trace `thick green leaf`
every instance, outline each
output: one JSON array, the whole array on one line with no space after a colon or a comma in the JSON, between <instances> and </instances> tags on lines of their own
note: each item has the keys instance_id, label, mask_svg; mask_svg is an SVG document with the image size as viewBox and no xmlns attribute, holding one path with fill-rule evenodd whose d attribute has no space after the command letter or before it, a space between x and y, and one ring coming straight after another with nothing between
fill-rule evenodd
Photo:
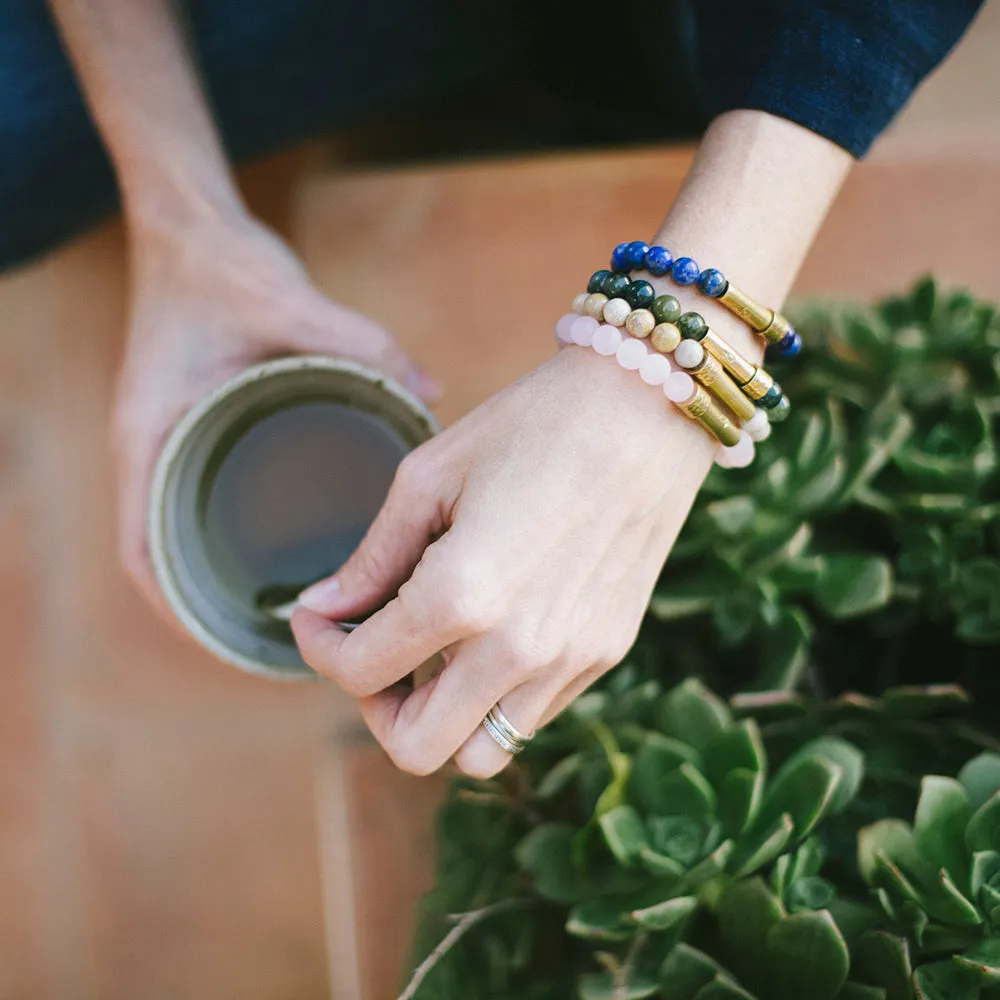
<instances>
[{"instance_id":1,"label":"thick green leaf","mask_svg":"<svg viewBox=\"0 0 1000 1000\"><path fill-rule=\"evenodd\" d=\"M979 1000L980 988L978 977L972 972L959 966L951 961L943 961L919 967L913 975L913 985L917 1000Z\"/></svg>"},{"instance_id":2,"label":"thick green leaf","mask_svg":"<svg viewBox=\"0 0 1000 1000\"><path fill-rule=\"evenodd\" d=\"M736 837L743 833L754 823L763 800L765 781L763 772L738 768L727 774L719 791L717 814L723 825L724 834L728 837Z\"/></svg>"},{"instance_id":3,"label":"thick green leaf","mask_svg":"<svg viewBox=\"0 0 1000 1000\"><path fill-rule=\"evenodd\" d=\"M600 816L598 821L606 843L614 856L622 865L629 866L633 865L641 848L647 845L647 836L645 826L635 809L627 804L614 808Z\"/></svg>"},{"instance_id":4,"label":"thick green leaf","mask_svg":"<svg viewBox=\"0 0 1000 1000\"><path fill-rule=\"evenodd\" d=\"M945 711L964 708L970 701L969 695L961 686L953 684L938 684L934 685L903 685L894 687L883 693L879 700L880 708L885 715L897 718L916 719L936 715Z\"/></svg>"},{"instance_id":5,"label":"thick green leaf","mask_svg":"<svg viewBox=\"0 0 1000 1000\"><path fill-rule=\"evenodd\" d=\"M796 838L805 838L831 806L839 784L844 778L844 771L840 766L817 754L808 754L788 761L779 771L766 791L757 826L769 826L779 815L786 814L792 818Z\"/></svg>"},{"instance_id":6,"label":"thick green leaf","mask_svg":"<svg viewBox=\"0 0 1000 1000\"><path fill-rule=\"evenodd\" d=\"M752 719L745 719L716 735L705 748L703 769L705 775L714 788L719 792L727 775L735 769L739 768L757 772L766 770L766 755L756 722Z\"/></svg>"},{"instance_id":7,"label":"thick green leaf","mask_svg":"<svg viewBox=\"0 0 1000 1000\"><path fill-rule=\"evenodd\" d=\"M848 981L844 985L834 1000L887 1000L887 992L881 988Z\"/></svg>"},{"instance_id":8,"label":"thick green leaf","mask_svg":"<svg viewBox=\"0 0 1000 1000\"><path fill-rule=\"evenodd\" d=\"M771 826L761 826L751 834L745 835L741 840L730 867L738 878L750 874L773 861L784 851L792 839L795 828L792 816L783 814L774 820Z\"/></svg>"},{"instance_id":9,"label":"thick green leaf","mask_svg":"<svg viewBox=\"0 0 1000 1000\"><path fill-rule=\"evenodd\" d=\"M954 956L954 961L960 966L968 969L977 975L983 987L993 987L1000 986L1000 940L994 938L980 943L967 950L961 955Z\"/></svg>"},{"instance_id":10,"label":"thick green leaf","mask_svg":"<svg viewBox=\"0 0 1000 1000\"><path fill-rule=\"evenodd\" d=\"M965 832L965 841L969 851L975 852L995 850L1000 850L1000 791L989 798L973 815L969 822Z\"/></svg>"},{"instance_id":11,"label":"thick green leaf","mask_svg":"<svg viewBox=\"0 0 1000 1000\"><path fill-rule=\"evenodd\" d=\"M714 879L724 871L734 848L733 841L726 841L713 852L684 874L672 889L672 895L678 896L687 894L692 892L704 883Z\"/></svg>"},{"instance_id":12,"label":"thick green leaf","mask_svg":"<svg viewBox=\"0 0 1000 1000\"><path fill-rule=\"evenodd\" d=\"M767 953L772 987L776 996L790 1000L833 1000L846 981L850 965L850 958L846 942L828 910L791 915L774 925L767 935Z\"/></svg>"},{"instance_id":13,"label":"thick green leaf","mask_svg":"<svg viewBox=\"0 0 1000 1000\"><path fill-rule=\"evenodd\" d=\"M651 977L635 974L630 976L624 990L617 989L615 981L609 972L582 975L578 981L577 992L578 1000L640 1000L657 995L660 985Z\"/></svg>"},{"instance_id":14,"label":"thick green leaf","mask_svg":"<svg viewBox=\"0 0 1000 1000\"><path fill-rule=\"evenodd\" d=\"M800 608L785 609L774 627L765 634L764 641L765 652L764 669L759 680L760 687L765 690L794 689L800 685L808 662L810 644L814 630L808 618ZM824 561L816 561L816 573L811 575L808 580L803 579L801 589L811 590L826 569ZM779 586L780 592L786 596L790 589L787 584L783 587Z\"/></svg>"},{"instance_id":15,"label":"thick green leaf","mask_svg":"<svg viewBox=\"0 0 1000 1000\"><path fill-rule=\"evenodd\" d=\"M573 864L573 841L577 830L568 824L550 823L534 828L518 845L514 854L521 869L532 876L535 890L544 898L563 903L575 902L586 894L588 887L587 879Z\"/></svg>"},{"instance_id":16,"label":"thick green leaf","mask_svg":"<svg viewBox=\"0 0 1000 1000\"><path fill-rule=\"evenodd\" d=\"M564 791L578 776L584 756L578 752L565 757L549 770L537 785L535 795L541 799L549 799Z\"/></svg>"},{"instance_id":17,"label":"thick green leaf","mask_svg":"<svg viewBox=\"0 0 1000 1000\"><path fill-rule=\"evenodd\" d=\"M654 931L664 931L673 930L683 925L698 906L698 899L692 895L670 899L632 912L630 917L643 929Z\"/></svg>"},{"instance_id":18,"label":"thick green leaf","mask_svg":"<svg viewBox=\"0 0 1000 1000\"><path fill-rule=\"evenodd\" d=\"M686 869L703 857L711 846L706 837L706 827L703 822L684 816L674 816L660 817L649 818L647 825L650 836L650 845L653 850L672 859Z\"/></svg>"},{"instance_id":19,"label":"thick green leaf","mask_svg":"<svg viewBox=\"0 0 1000 1000\"><path fill-rule=\"evenodd\" d=\"M897 819L886 819L861 829L858 835L858 863L861 876L870 884L874 884L877 870L876 855L880 852L890 859L911 871L921 866L912 829L909 824Z\"/></svg>"},{"instance_id":20,"label":"thick green leaf","mask_svg":"<svg viewBox=\"0 0 1000 1000\"><path fill-rule=\"evenodd\" d=\"M864 982L884 988L887 1000L912 1000L911 983L912 971L908 944L906 940L883 931L871 931L861 936L853 951L852 974Z\"/></svg>"},{"instance_id":21,"label":"thick green leaf","mask_svg":"<svg viewBox=\"0 0 1000 1000\"><path fill-rule=\"evenodd\" d=\"M687 763L699 766L701 756L689 745L678 740L655 732L647 734L635 754L629 787L630 794L637 805L650 814L667 814L670 804L662 783L682 764Z\"/></svg>"},{"instance_id":22,"label":"thick green leaf","mask_svg":"<svg viewBox=\"0 0 1000 1000\"><path fill-rule=\"evenodd\" d=\"M767 972L766 959L767 936L772 927L787 915L780 900L759 877L733 881L720 894L713 909L726 959L741 980L754 984L763 982Z\"/></svg>"},{"instance_id":23,"label":"thick green leaf","mask_svg":"<svg viewBox=\"0 0 1000 1000\"><path fill-rule=\"evenodd\" d=\"M699 990L695 995L694 1000L756 1000L756 998L730 979L722 975L717 975L714 979Z\"/></svg>"},{"instance_id":24,"label":"thick green leaf","mask_svg":"<svg viewBox=\"0 0 1000 1000\"><path fill-rule=\"evenodd\" d=\"M676 687L665 697L661 710L661 725L666 733L688 744L699 752L704 750L716 734L730 725L732 721L731 713L725 704L706 688L703 683L695 678L690 678Z\"/></svg>"},{"instance_id":25,"label":"thick green leaf","mask_svg":"<svg viewBox=\"0 0 1000 1000\"><path fill-rule=\"evenodd\" d=\"M910 295L910 305L912 315L916 321L925 324L929 323L934 316L937 299L937 290L935 281L931 276L922 277L915 285Z\"/></svg>"},{"instance_id":26,"label":"thick green leaf","mask_svg":"<svg viewBox=\"0 0 1000 1000\"><path fill-rule=\"evenodd\" d=\"M844 810L860 789L864 776L864 754L853 744L837 736L823 736L809 742L788 759L786 766L812 754L821 757L840 767L842 773L829 804L829 812L838 813Z\"/></svg>"},{"instance_id":27,"label":"thick green leaf","mask_svg":"<svg viewBox=\"0 0 1000 1000\"><path fill-rule=\"evenodd\" d=\"M716 806L716 795L702 773L690 764L685 763L662 779L660 786L663 803L659 811L667 815L683 816L700 823L708 823L714 815Z\"/></svg>"},{"instance_id":28,"label":"thick green leaf","mask_svg":"<svg viewBox=\"0 0 1000 1000\"><path fill-rule=\"evenodd\" d=\"M596 941L611 942L626 940L635 933L635 926L623 908L623 903L616 897L591 899L572 908L566 922L566 931L572 936Z\"/></svg>"},{"instance_id":29,"label":"thick green leaf","mask_svg":"<svg viewBox=\"0 0 1000 1000\"><path fill-rule=\"evenodd\" d=\"M704 511L712 523L715 530L723 535L738 537L744 535L752 526L757 513L757 501L750 495L735 495L707 504Z\"/></svg>"},{"instance_id":30,"label":"thick green leaf","mask_svg":"<svg viewBox=\"0 0 1000 1000\"><path fill-rule=\"evenodd\" d=\"M661 968L659 976L662 1000L693 1000L698 991L724 971L716 961L704 953L682 942L676 946L667 957Z\"/></svg>"},{"instance_id":31,"label":"thick green leaf","mask_svg":"<svg viewBox=\"0 0 1000 1000\"><path fill-rule=\"evenodd\" d=\"M684 873L685 868L672 857L655 850L647 845L642 845L639 850L638 855L639 862L652 874L659 877L672 876L679 879Z\"/></svg>"},{"instance_id":32,"label":"thick green leaf","mask_svg":"<svg viewBox=\"0 0 1000 1000\"><path fill-rule=\"evenodd\" d=\"M965 789L957 780L929 774L923 778L914 824L914 837L917 848L933 867L946 869L959 885L966 885L969 875L969 853L964 844L964 833L972 813Z\"/></svg>"},{"instance_id":33,"label":"thick green leaf","mask_svg":"<svg viewBox=\"0 0 1000 1000\"><path fill-rule=\"evenodd\" d=\"M811 876L795 880L789 888L786 901L789 911L793 913L827 908L833 900L836 892L835 887L826 879L819 876Z\"/></svg>"},{"instance_id":34,"label":"thick green leaf","mask_svg":"<svg viewBox=\"0 0 1000 1000\"><path fill-rule=\"evenodd\" d=\"M973 899L977 898L984 887L997 885L1000 881L1000 853L994 851L974 852L972 859L972 865L970 881L970 892Z\"/></svg>"},{"instance_id":35,"label":"thick green leaf","mask_svg":"<svg viewBox=\"0 0 1000 1000\"><path fill-rule=\"evenodd\" d=\"M958 779L965 788L968 794L970 805L973 811L978 810L983 804L1000 790L1000 754L990 751L982 753L968 761L959 772Z\"/></svg>"},{"instance_id":36,"label":"thick green leaf","mask_svg":"<svg viewBox=\"0 0 1000 1000\"><path fill-rule=\"evenodd\" d=\"M846 619L859 616L885 606L889 602L892 591L892 568L890 563L882 557L854 555L835 555L829 557L826 568L817 585L816 598L826 613L836 619Z\"/></svg>"}]
</instances>

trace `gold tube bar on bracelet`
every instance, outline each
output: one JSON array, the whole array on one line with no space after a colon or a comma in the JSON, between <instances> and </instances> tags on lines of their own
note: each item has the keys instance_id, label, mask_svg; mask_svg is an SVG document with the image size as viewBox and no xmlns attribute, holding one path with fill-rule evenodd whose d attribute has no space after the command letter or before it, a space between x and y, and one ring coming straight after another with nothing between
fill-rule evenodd
<instances>
[{"instance_id":1,"label":"gold tube bar on bracelet","mask_svg":"<svg viewBox=\"0 0 1000 1000\"><path fill-rule=\"evenodd\" d=\"M701 363L689 371L698 381L741 422L748 420L754 416L756 408L753 402L724 370L719 360L707 351Z\"/></svg>"},{"instance_id":2,"label":"gold tube bar on bracelet","mask_svg":"<svg viewBox=\"0 0 1000 1000\"><path fill-rule=\"evenodd\" d=\"M742 430L729 418L704 387L698 385L692 395L687 401L677 404L679 408L725 446L733 446L741 440Z\"/></svg>"}]
</instances>

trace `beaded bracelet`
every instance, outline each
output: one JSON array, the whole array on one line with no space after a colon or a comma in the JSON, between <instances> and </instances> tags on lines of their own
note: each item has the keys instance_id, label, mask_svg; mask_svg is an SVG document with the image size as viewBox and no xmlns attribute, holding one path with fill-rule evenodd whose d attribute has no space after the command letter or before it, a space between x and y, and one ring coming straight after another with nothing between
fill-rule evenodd
<instances>
[{"instance_id":1,"label":"beaded bracelet","mask_svg":"<svg viewBox=\"0 0 1000 1000\"><path fill-rule=\"evenodd\" d=\"M725 308L745 322L770 344L775 344L784 357L797 356L802 347L801 337L785 317L776 311L762 306L730 283L722 272L714 268L702 270L691 257L674 258L670 251L659 245L652 246L642 241L620 243L612 253L610 271L597 271L591 280L592 284L601 275L601 282L614 275L626 275L633 271L644 270L657 277L669 275L676 284L683 286L695 285L703 294L718 301ZM590 291L603 291L603 288L595 288Z\"/></svg>"},{"instance_id":2,"label":"beaded bracelet","mask_svg":"<svg viewBox=\"0 0 1000 1000\"><path fill-rule=\"evenodd\" d=\"M637 371L646 384L662 387L663 394L684 413L721 442L714 461L724 468L746 467L754 460L754 441L763 441L770 433L770 423L763 408L755 408L753 415L738 427L703 386L696 384L689 372L674 369L669 358L656 351L650 351L644 340L624 333L616 326L600 323L594 317L571 312L562 316L556 325L555 334L560 347L572 344L591 348L601 355L615 357L621 368Z\"/></svg>"},{"instance_id":3,"label":"beaded bracelet","mask_svg":"<svg viewBox=\"0 0 1000 1000\"><path fill-rule=\"evenodd\" d=\"M573 300L572 311L615 326L623 326L635 337L641 339L648 337L655 348L666 355L684 348L677 362L695 371L697 379L711 389L738 416L747 409L739 400L744 397L752 406L758 404L767 411L771 422L779 422L789 414L790 405L781 388L761 367L750 362L712 330L701 315L694 312L682 313L679 301L671 295L656 296L653 287L644 280L631 281L627 276L619 274L603 281L602 287L617 294L610 300L604 292L581 293ZM594 288L597 272L587 286ZM682 364L681 358L689 358L689 364ZM689 342L695 346L684 347Z\"/></svg>"}]
</instances>

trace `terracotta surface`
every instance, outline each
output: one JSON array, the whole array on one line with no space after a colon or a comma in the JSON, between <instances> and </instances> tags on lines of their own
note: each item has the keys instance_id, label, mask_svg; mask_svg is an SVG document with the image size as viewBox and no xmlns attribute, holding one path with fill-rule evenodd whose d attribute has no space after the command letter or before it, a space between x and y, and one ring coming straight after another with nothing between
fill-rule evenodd
<instances>
[{"instance_id":1,"label":"terracotta surface","mask_svg":"<svg viewBox=\"0 0 1000 1000\"><path fill-rule=\"evenodd\" d=\"M105 428L121 342L124 261L121 232L112 226L26 272L0 279L0 629L4 638L0 721L0 999L114 1000L122 998L305 1000L329 996L328 982L340 983L339 1000L391 1000L406 937L406 908L422 878L428 814L438 787L391 775L368 747L321 752L345 706L324 686L289 688L243 676L197 652L150 614L121 577L114 558L112 471L105 446ZM261 172L253 184L272 221L289 229L322 287L383 319L450 389L440 413L448 421L550 354L550 323L622 233L649 233L680 183L690 154L661 150L428 169L341 178L314 172L300 187L290 221L281 195L289 189L290 164ZM1000 155L954 143L939 146L909 134L895 148L889 142L853 176L802 273L796 293L868 296L901 287L928 269L986 294L1000 295ZM333 976L326 965L318 836L324 837L325 879ZM322 810L318 833L314 781L318 772ZM342 900L361 901L356 926ZM350 879L350 895L338 894L338 871ZM330 832L354 831L343 843Z\"/></svg>"}]
</instances>

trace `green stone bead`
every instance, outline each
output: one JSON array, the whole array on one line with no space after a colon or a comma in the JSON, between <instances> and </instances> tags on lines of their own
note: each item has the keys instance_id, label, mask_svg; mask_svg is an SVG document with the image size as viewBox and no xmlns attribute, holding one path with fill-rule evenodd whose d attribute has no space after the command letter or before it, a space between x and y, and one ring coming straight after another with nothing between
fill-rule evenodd
<instances>
[{"instance_id":1,"label":"green stone bead","mask_svg":"<svg viewBox=\"0 0 1000 1000\"><path fill-rule=\"evenodd\" d=\"M587 285L587 290L589 294L598 293L602 293L604 284L611 273L608 269L601 269L593 273Z\"/></svg>"},{"instance_id":2,"label":"green stone bead","mask_svg":"<svg viewBox=\"0 0 1000 1000\"><path fill-rule=\"evenodd\" d=\"M643 280L636 280L631 283L624 296L633 309L648 309L655 298L655 292L651 284Z\"/></svg>"},{"instance_id":3,"label":"green stone bead","mask_svg":"<svg viewBox=\"0 0 1000 1000\"><path fill-rule=\"evenodd\" d=\"M687 339L700 341L705 335L708 329L708 325L702 316L695 312L686 312L677 319L676 324L681 333L682 338Z\"/></svg>"},{"instance_id":4,"label":"green stone bead","mask_svg":"<svg viewBox=\"0 0 1000 1000\"><path fill-rule=\"evenodd\" d=\"M679 302L673 295L662 295L655 298L650 308L658 324L663 323L676 324L681 315L681 307Z\"/></svg>"},{"instance_id":5,"label":"green stone bead","mask_svg":"<svg viewBox=\"0 0 1000 1000\"><path fill-rule=\"evenodd\" d=\"M609 275L605 280L601 291L610 299L625 297L625 291L630 284L630 279L624 274L614 273Z\"/></svg>"},{"instance_id":6,"label":"green stone bead","mask_svg":"<svg viewBox=\"0 0 1000 1000\"><path fill-rule=\"evenodd\" d=\"M787 419L791 409L789 401L787 397L782 395L778 403L772 408L767 411L768 418L771 423L779 423Z\"/></svg>"}]
</instances>

